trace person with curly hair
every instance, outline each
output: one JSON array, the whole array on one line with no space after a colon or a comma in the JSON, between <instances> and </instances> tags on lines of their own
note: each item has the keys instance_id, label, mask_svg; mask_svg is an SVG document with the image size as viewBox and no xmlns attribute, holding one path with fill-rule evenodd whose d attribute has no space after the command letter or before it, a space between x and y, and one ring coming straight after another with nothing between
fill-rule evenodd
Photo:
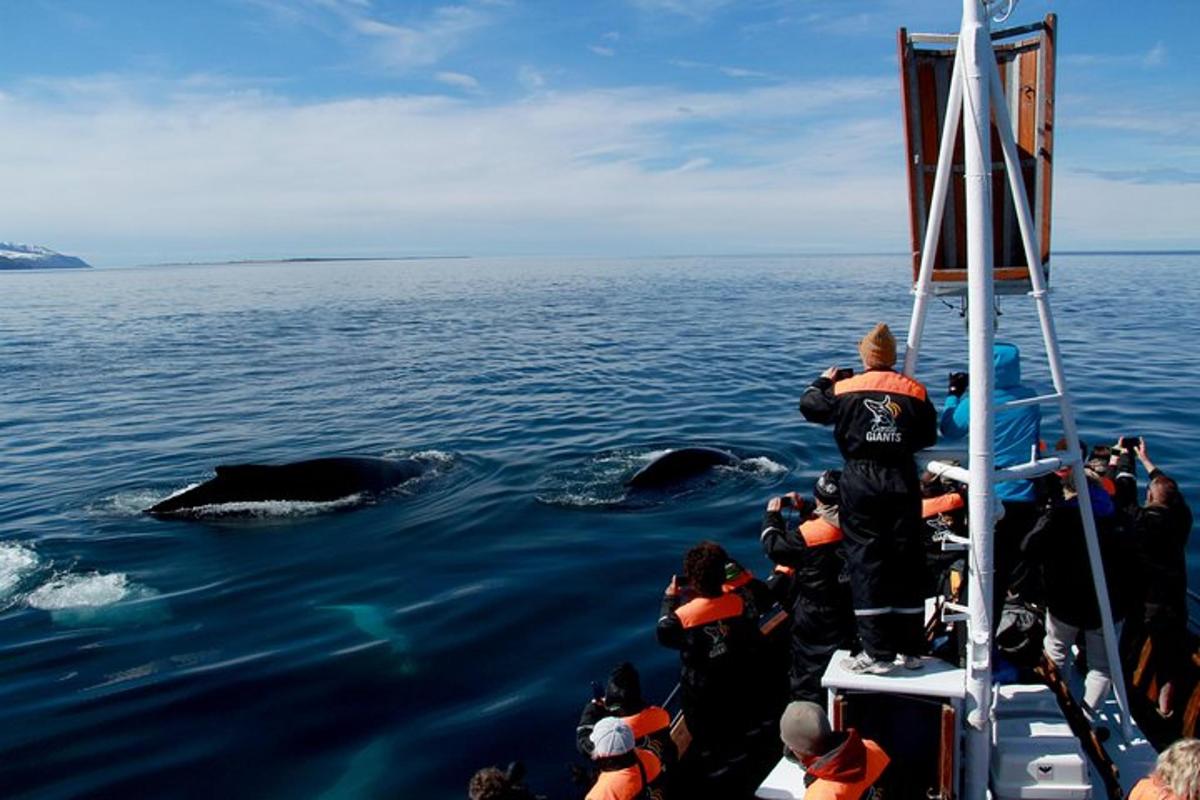
<instances>
[{"instance_id":1,"label":"person with curly hair","mask_svg":"<svg viewBox=\"0 0 1200 800\"><path fill-rule=\"evenodd\" d=\"M681 651L681 702L694 747L718 752L740 740L746 732L758 726L769 714L764 708L758 664L763 641L756 622L739 593L723 591L729 556L721 546L707 540L690 549L683 562L685 584L682 588L674 576L663 597L656 633L660 644Z\"/></svg>"}]
</instances>

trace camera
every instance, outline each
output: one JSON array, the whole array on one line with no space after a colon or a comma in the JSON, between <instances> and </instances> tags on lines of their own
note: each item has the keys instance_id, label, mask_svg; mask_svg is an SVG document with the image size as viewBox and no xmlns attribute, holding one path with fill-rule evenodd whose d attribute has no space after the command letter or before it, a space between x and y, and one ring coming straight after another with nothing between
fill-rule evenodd
<instances>
[{"instance_id":1,"label":"camera","mask_svg":"<svg viewBox=\"0 0 1200 800\"><path fill-rule=\"evenodd\" d=\"M1119 441L1119 447L1129 450L1135 450L1141 443L1141 436L1122 436Z\"/></svg>"},{"instance_id":2,"label":"camera","mask_svg":"<svg viewBox=\"0 0 1200 800\"><path fill-rule=\"evenodd\" d=\"M836 382L850 378L854 375L854 370L851 368L840 368L834 373L833 381Z\"/></svg>"}]
</instances>

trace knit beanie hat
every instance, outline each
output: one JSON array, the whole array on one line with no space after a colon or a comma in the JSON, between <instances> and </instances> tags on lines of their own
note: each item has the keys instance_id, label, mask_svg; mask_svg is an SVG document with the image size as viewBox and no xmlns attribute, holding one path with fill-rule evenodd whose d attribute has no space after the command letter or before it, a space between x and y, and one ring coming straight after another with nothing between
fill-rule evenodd
<instances>
[{"instance_id":1,"label":"knit beanie hat","mask_svg":"<svg viewBox=\"0 0 1200 800\"><path fill-rule=\"evenodd\" d=\"M780 720L780 737L784 744L795 753L802 755L818 755L817 749L830 735L831 729L827 716L820 705L807 701L792 701L786 708Z\"/></svg>"},{"instance_id":2,"label":"knit beanie hat","mask_svg":"<svg viewBox=\"0 0 1200 800\"><path fill-rule=\"evenodd\" d=\"M623 755L633 750L635 746L635 742L633 732L629 725L621 719L616 717L605 717L595 724L590 736L593 747L593 758L597 759Z\"/></svg>"},{"instance_id":3,"label":"knit beanie hat","mask_svg":"<svg viewBox=\"0 0 1200 800\"><path fill-rule=\"evenodd\" d=\"M814 496L821 502L828 505L838 505L840 501L839 483L841 475L841 470L826 470L817 479L813 488Z\"/></svg>"},{"instance_id":4,"label":"knit beanie hat","mask_svg":"<svg viewBox=\"0 0 1200 800\"><path fill-rule=\"evenodd\" d=\"M622 662L615 667L610 674L605 694L606 703L625 714L632 714L640 710L643 705L639 675L635 667L630 662Z\"/></svg>"},{"instance_id":5,"label":"knit beanie hat","mask_svg":"<svg viewBox=\"0 0 1200 800\"><path fill-rule=\"evenodd\" d=\"M876 325L859 343L859 353L867 369L890 368L896 363L896 341L887 325L881 322Z\"/></svg>"}]
</instances>

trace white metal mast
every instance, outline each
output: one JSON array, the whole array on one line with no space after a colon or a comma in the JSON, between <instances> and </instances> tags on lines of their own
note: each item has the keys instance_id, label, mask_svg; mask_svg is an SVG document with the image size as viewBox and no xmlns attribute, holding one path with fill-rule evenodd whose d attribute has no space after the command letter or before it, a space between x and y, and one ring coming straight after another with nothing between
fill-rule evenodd
<instances>
[{"instance_id":1,"label":"white metal mast","mask_svg":"<svg viewBox=\"0 0 1200 800\"><path fill-rule=\"evenodd\" d=\"M996 481L1030 478L1069 465L1078 499L1113 684L1121 710L1123 732L1128 739L1132 733L1124 682L1072 405L1067 392L1034 225L1022 179L1013 132L1004 101L992 102L992 96L1004 97L991 40L989 13L1005 1L963 0L963 17L951 81L903 368L911 377L915 372L928 305L933 296L932 273L941 229L960 111L964 134L967 249L970 404L968 470L932 461L929 466L934 472L968 484L970 551L968 574L965 771L963 793L968 798L987 796L992 730L992 642L994 626L991 614ZM993 354L993 264L991 118L994 112L1023 244L1055 393L1021 402L1058 402L1068 450L1056 458L1040 458L1033 452L1029 462L996 471L994 455ZM1010 13L1015 1L1006 0Z\"/></svg>"}]
</instances>

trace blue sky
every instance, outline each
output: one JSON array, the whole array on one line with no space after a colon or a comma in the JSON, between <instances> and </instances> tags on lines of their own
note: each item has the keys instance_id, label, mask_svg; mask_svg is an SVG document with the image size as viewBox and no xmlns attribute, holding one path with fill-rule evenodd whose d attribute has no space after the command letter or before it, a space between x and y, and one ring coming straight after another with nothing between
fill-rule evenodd
<instances>
[{"instance_id":1,"label":"blue sky","mask_svg":"<svg viewBox=\"0 0 1200 800\"><path fill-rule=\"evenodd\" d=\"M0 0L0 183L0 239L43 244L103 264L302 255L635 255L782 252L905 252L908 234L894 29L956 30L961 4L952 0L613 0L593 3L534 0L461 0L455 3L358 0ZM1054 241L1056 249L1200 248L1200 56L1194 42L1200 15L1194 2L1167 0L1146 3L1022 0L1012 18L1020 23L1060 14Z\"/></svg>"}]
</instances>

